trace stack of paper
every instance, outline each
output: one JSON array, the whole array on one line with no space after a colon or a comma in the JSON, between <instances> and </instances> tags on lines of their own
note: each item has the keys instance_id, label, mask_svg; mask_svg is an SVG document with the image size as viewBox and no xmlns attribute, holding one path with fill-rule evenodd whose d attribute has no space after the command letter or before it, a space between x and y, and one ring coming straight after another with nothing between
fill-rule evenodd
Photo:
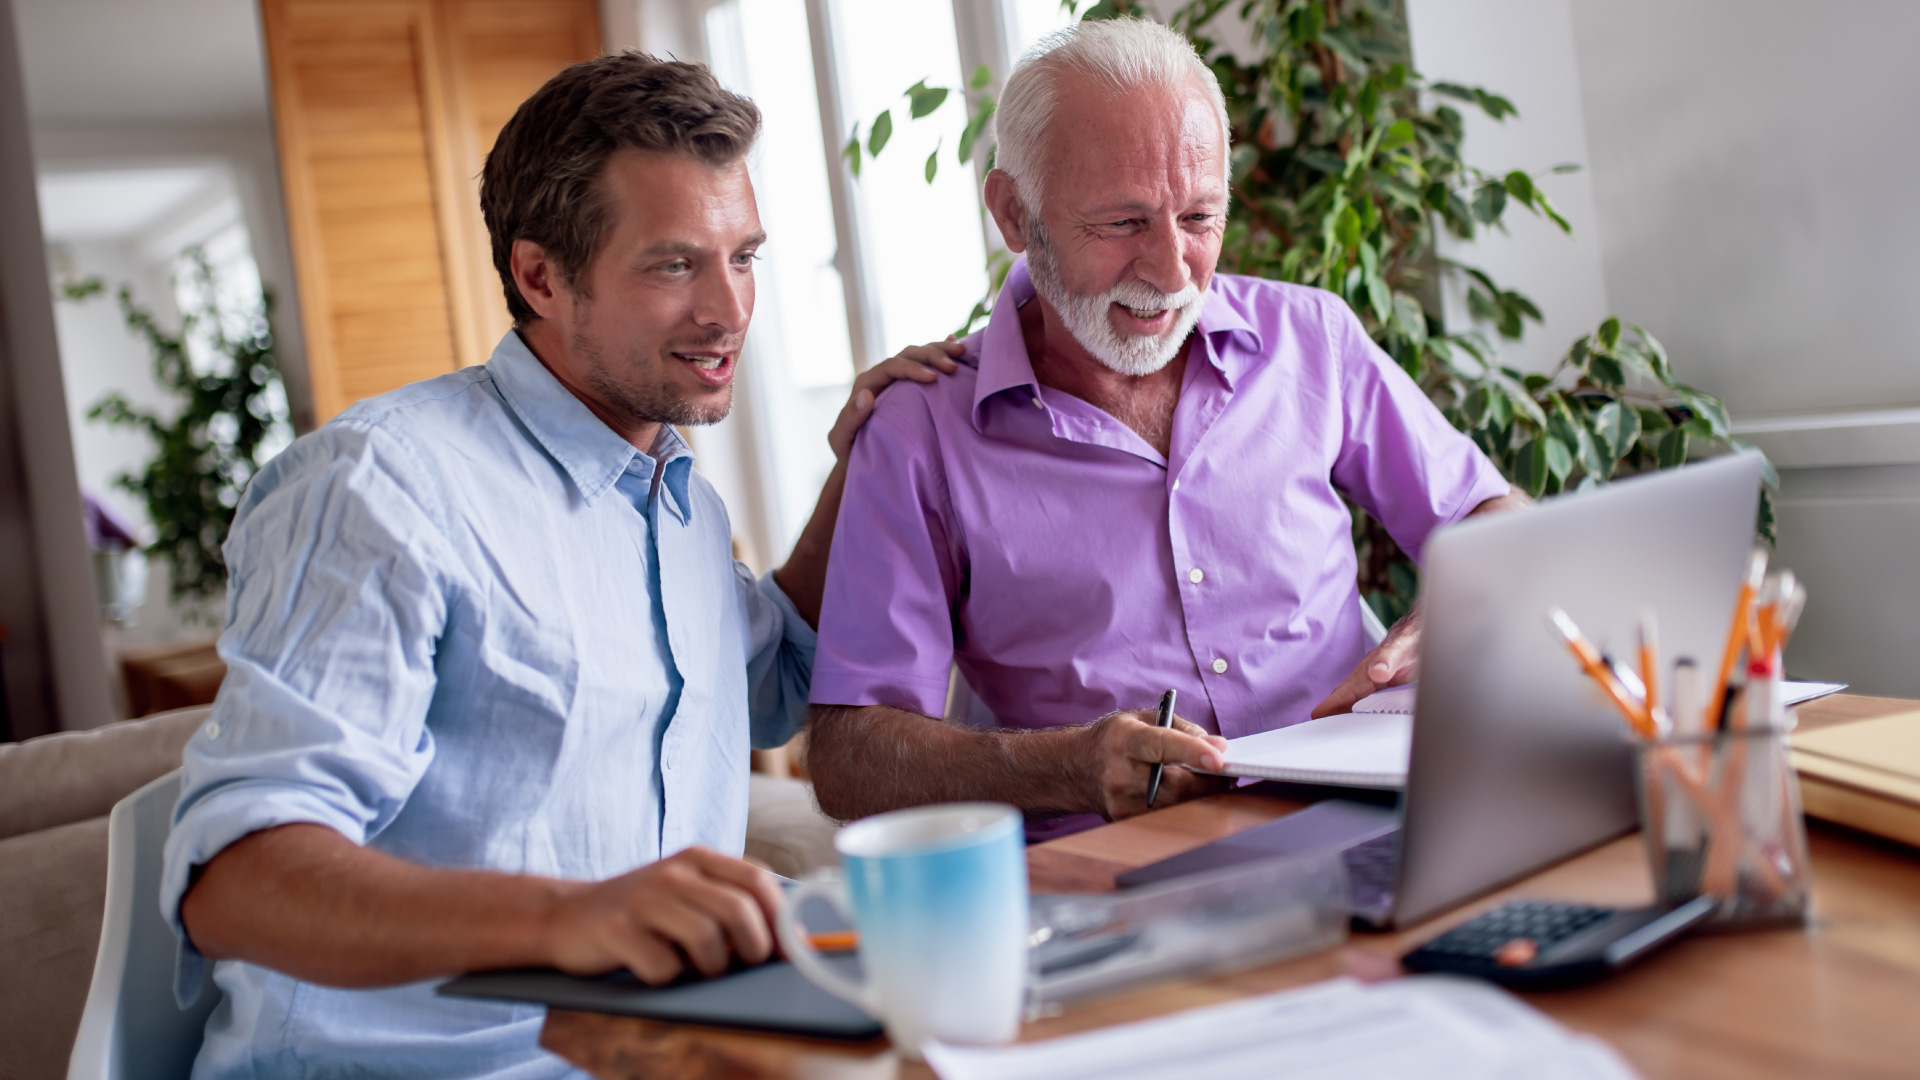
<instances>
[{"instance_id":1,"label":"stack of paper","mask_svg":"<svg viewBox=\"0 0 1920 1080\"><path fill-rule=\"evenodd\" d=\"M1837 822L1914 845L1920 845L1920 711L1848 723L1792 735L1792 760L1798 772L1804 811L1809 815Z\"/></svg>"},{"instance_id":2,"label":"stack of paper","mask_svg":"<svg viewBox=\"0 0 1920 1080\"><path fill-rule=\"evenodd\" d=\"M925 1058L943 1080L1121 1080L1183 1076L1285 1076L1292 1080L1375 1080L1382 1077L1467 1078L1474 1080L1629 1080L1636 1075L1603 1041L1567 1031L1517 999L1488 984L1440 977L1419 977L1368 986L1343 978L1299 989L1031 1044L992 1048L925 1045Z\"/></svg>"}]
</instances>

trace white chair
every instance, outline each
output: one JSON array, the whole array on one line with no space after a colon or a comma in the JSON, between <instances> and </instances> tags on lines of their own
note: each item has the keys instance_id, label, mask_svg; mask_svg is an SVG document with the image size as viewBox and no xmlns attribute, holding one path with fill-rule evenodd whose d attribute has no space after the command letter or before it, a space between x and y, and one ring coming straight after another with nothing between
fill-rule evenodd
<instances>
[{"instance_id":1,"label":"white chair","mask_svg":"<svg viewBox=\"0 0 1920 1080\"><path fill-rule=\"evenodd\" d=\"M176 945L174 935L160 915L159 896L163 851L180 785L180 772L176 770L145 785L116 804L110 814L105 912L93 978L69 1065L68 1080L171 1080L188 1076L202 1041L205 1022L222 996L211 980L209 963L195 1004L183 1010L176 1003L174 988Z\"/></svg>"}]
</instances>

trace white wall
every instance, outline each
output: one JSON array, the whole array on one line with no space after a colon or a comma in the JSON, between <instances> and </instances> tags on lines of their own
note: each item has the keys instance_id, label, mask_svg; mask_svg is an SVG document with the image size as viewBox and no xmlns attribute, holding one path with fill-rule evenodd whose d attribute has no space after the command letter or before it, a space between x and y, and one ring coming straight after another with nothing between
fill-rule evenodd
<instances>
[{"instance_id":1,"label":"white wall","mask_svg":"<svg viewBox=\"0 0 1920 1080\"><path fill-rule=\"evenodd\" d=\"M1499 176L1518 168L1536 176L1536 183L1573 226L1572 235L1510 202L1505 233L1485 232L1471 244L1444 235L1441 253L1486 270L1501 286L1527 295L1543 312L1542 324L1529 323L1520 342L1502 341L1487 327L1502 361L1530 371L1549 371L1577 337L1590 332L1610 313L1601 256L1601 231L1596 206L1571 15L1565 0L1408 0L1406 7L1416 69L1430 81L1481 86L1514 102L1520 115L1496 122L1477 109L1451 101L1466 119L1465 158L1469 164ZM1467 322L1463 290L1446 296L1448 323L1457 326ZM1579 173L1553 174L1547 170L1565 163L1583 166Z\"/></svg>"}]
</instances>

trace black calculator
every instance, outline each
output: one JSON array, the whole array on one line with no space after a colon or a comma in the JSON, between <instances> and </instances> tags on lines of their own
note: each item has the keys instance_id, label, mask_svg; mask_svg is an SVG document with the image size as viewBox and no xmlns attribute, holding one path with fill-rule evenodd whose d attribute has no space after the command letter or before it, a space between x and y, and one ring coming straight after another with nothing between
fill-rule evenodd
<instances>
[{"instance_id":1,"label":"black calculator","mask_svg":"<svg viewBox=\"0 0 1920 1080\"><path fill-rule=\"evenodd\" d=\"M1620 909L1537 900L1515 900L1441 934L1401 958L1408 971L1453 973L1478 977L1517 989L1542 989L1587 983L1630 965L1687 931L1713 912L1717 902L1703 896L1678 906Z\"/></svg>"}]
</instances>

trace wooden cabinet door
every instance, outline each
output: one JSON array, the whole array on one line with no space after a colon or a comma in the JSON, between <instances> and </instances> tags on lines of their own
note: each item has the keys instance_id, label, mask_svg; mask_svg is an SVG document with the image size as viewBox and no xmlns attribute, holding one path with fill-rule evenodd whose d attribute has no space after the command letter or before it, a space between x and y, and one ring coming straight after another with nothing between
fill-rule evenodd
<instances>
[{"instance_id":1,"label":"wooden cabinet door","mask_svg":"<svg viewBox=\"0 0 1920 1080\"><path fill-rule=\"evenodd\" d=\"M566 64L589 58L598 51L597 9L592 0L261 0L279 152L317 422L323 422L354 401L484 360L509 323L477 208L478 173L494 137L520 101Z\"/></svg>"},{"instance_id":2,"label":"wooden cabinet door","mask_svg":"<svg viewBox=\"0 0 1920 1080\"><path fill-rule=\"evenodd\" d=\"M600 54L600 38L597 4L588 0L441 0L438 11L442 42L443 68L450 91L449 145L458 173L450 179L458 190L459 227L464 249L455 286L465 290L482 358L511 326L500 278L493 266L489 240L479 208L480 172L497 135L523 101L563 67Z\"/></svg>"}]
</instances>

